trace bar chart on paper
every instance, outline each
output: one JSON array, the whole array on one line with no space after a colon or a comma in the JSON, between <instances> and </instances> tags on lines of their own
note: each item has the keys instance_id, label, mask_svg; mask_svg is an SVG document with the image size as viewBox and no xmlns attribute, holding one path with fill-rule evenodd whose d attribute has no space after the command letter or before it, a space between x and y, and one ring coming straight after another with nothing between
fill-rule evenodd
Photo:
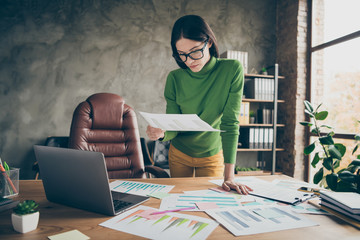
<instances>
[{"instance_id":1,"label":"bar chart on paper","mask_svg":"<svg viewBox=\"0 0 360 240\"><path fill-rule=\"evenodd\" d=\"M117 180L110 183L110 187L111 191L140 195L144 196L160 192L167 193L175 186L167 185L161 185L157 184L147 183L132 181L127 181Z\"/></svg>"},{"instance_id":2,"label":"bar chart on paper","mask_svg":"<svg viewBox=\"0 0 360 240\"><path fill-rule=\"evenodd\" d=\"M215 221L209 219L196 216L176 213L169 213L156 215L152 215L152 218L147 218L142 215L143 212L156 209L144 206L139 206L139 207L132 209L113 218L100 224L102 226L151 239L173 239L171 240L180 239L191 239L195 240L206 239L218 225Z\"/></svg>"},{"instance_id":3,"label":"bar chart on paper","mask_svg":"<svg viewBox=\"0 0 360 240\"><path fill-rule=\"evenodd\" d=\"M255 234L289 229L305 227L316 226L317 224L300 215L287 210L287 209L271 205L267 206L246 207L226 209L206 210L206 213L215 219L236 236Z\"/></svg>"}]
</instances>

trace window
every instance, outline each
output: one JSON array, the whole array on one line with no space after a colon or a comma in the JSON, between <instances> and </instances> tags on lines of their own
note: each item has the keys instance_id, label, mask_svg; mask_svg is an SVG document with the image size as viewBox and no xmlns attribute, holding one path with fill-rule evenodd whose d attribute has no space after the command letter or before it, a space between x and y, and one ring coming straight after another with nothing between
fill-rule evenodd
<instances>
[{"instance_id":1,"label":"window","mask_svg":"<svg viewBox=\"0 0 360 240\"><path fill-rule=\"evenodd\" d=\"M325 123L335 128L335 132L338 137L334 140L347 146L347 151L346 157L349 161L342 161L343 166L347 165L354 156L351 156L351 152L354 146L354 134L360 133L360 125L358 122L360 119L360 16L357 11L360 9L360 1L356 0L312 0L311 63L311 101L314 105L323 104L321 109L326 110L330 113ZM313 175L316 171L310 166L310 180L312 181Z\"/></svg>"}]
</instances>

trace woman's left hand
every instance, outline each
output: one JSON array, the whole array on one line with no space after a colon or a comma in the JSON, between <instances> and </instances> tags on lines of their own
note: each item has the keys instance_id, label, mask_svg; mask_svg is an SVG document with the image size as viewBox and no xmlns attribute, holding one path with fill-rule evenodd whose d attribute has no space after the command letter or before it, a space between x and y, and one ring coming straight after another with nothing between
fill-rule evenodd
<instances>
[{"instance_id":1,"label":"woman's left hand","mask_svg":"<svg viewBox=\"0 0 360 240\"><path fill-rule=\"evenodd\" d=\"M249 187L243 184L238 183L233 180L227 180L223 182L222 187L225 191L236 190L239 194L248 195L250 191L252 191L253 190Z\"/></svg>"}]
</instances>

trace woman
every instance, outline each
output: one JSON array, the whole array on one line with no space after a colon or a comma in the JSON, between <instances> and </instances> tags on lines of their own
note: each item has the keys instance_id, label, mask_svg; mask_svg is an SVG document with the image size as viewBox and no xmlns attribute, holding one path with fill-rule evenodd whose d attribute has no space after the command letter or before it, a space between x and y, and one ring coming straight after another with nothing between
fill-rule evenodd
<instances>
[{"instance_id":1,"label":"woman","mask_svg":"<svg viewBox=\"0 0 360 240\"><path fill-rule=\"evenodd\" d=\"M216 39L213 32L207 23L200 16L188 15L182 17L176 21L172 29L171 44L173 56L180 68L169 73L166 84L164 94L167 103L166 114L195 114L215 128L223 131L221 132L182 132L166 131L148 126L146 131L149 138L153 140L171 141L169 152L169 161L170 173L172 177L198 177L211 176L215 177L224 176L224 182L221 186L227 191L233 189L242 194L248 194L251 189L234 181L234 170L239 130L238 119L243 90L244 79L242 66L237 60L218 59L219 55Z\"/></svg>"}]
</instances>

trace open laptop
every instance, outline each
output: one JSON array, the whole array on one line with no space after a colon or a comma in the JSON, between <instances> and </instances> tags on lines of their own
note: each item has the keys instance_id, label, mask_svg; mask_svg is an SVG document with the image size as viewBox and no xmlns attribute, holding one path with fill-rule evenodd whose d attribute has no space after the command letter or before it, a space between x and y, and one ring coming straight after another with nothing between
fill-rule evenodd
<instances>
[{"instance_id":1,"label":"open laptop","mask_svg":"<svg viewBox=\"0 0 360 240\"><path fill-rule=\"evenodd\" d=\"M35 145L34 149L47 199L52 202L58 203L82 209L107 215L116 215L149 199L149 197L111 191L110 189L107 171L103 154L98 152L87 151L63 148L40 146Z\"/></svg>"}]
</instances>

